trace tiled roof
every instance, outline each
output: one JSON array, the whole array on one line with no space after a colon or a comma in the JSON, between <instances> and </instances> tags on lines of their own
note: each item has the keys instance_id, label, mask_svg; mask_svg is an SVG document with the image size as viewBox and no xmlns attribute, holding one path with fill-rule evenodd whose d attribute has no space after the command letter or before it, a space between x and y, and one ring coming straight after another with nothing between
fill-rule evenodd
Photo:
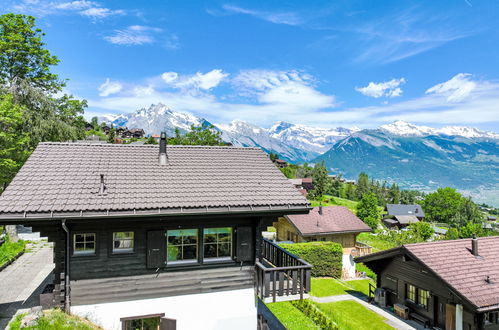
<instances>
[{"instance_id":1,"label":"tiled roof","mask_svg":"<svg viewBox=\"0 0 499 330\"><path fill-rule=\"evenodd\" d=\"M416 216L412 215L396 215L395 218L396 219L398 220L398 223L403 224L410 224L414 223L419 222L418 218Z\"/></svg>"},{"instance_id":2,"label":"tiled roof","mask_svg":"<svg viewBox=\"0 0 499 330\"><path fill-rule=\"evenodd\" d=\"M420 217L424 217L424 213L421 207L421 205L417 204L410 205L402 204L386 204L386 209L389 215L414 215Z\"/></svg>"},{"instance_id":3,"label":"tiled roof","mask_svg":"<svg viewBox=\"0 0 499 330\"><path fill-rule=\"evenodd\" d=\"M499 308L499 236L478 238L478 251L479 257L475 257L471 252L471 239L464 239L412 244L405 245L401 247L383 251L357 258L357 262L367 262L388 257L392 257L394 252L400 251L401 254L405 250L426 266L459 294L474 305L481 311ZM490 283L486 281L488 275Z\"/></svg>"},{"instance_id":4,"label":"tiled roof","mask_svg":"<svg viewBox=\"0 0 499 330\"><path fill-rule=\"evenodd\" d=\"M289 182L260 149L252 148L193 146L167 146L169 164L161 167L158 161L159 147L155 145L136 146L108 144L100 145L76 143L41 143L5 191L0 197L0 217L29 216L47 215L60 216L67 214L91 212L154 213L171 213L188 211L194 209L204 211L251 211L285 209L307 209L309 203ZM107 189L104 195L98 193L102 173Z\"/></svg>"},{"instance_id":5,"label":"tiled roof","mask_svg":"<svg viewBox=\"0 0 499 330\"><path fill-rule=\"evenodd\" d=\"M316 207L311 210L309 214L303 214L287 215L286 218L299 230L302 235L323 234L330 233L355 232L364 232L371 231L370 227L352 213L348 208L341 206L327 206L322 208L323 214L319 214L319 207Z\"/></svg>"}]
</instances>

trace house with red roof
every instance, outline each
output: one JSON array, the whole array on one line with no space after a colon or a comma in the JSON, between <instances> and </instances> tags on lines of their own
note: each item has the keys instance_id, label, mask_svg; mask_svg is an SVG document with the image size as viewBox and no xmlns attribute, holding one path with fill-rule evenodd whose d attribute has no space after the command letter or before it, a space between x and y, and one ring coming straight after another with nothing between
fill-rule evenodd
<instances>
[{"instance_id":1,"label":"house with red roof","mask_svg":"<svg viewBox=\"0 0 499 330\"><path fill-rule=\"evenodd\" d=\"M499 329L499 237L483 237L477 238L410 244L356 258L355 261L364 263L377 274L376 299L381 305L394 308L401 316L419 321L426 326L442 329Z\"/></svg>"}]
</instances>

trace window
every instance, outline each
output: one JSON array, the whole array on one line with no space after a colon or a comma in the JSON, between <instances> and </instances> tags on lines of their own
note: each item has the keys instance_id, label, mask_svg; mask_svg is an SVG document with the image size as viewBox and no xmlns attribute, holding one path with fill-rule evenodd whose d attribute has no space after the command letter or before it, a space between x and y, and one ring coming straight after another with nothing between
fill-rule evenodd
<instances>
[{"instance_id":1,"label":"window","mask_svg":"<svg viewBox=\"0 0 499 330\"><path fill-rule=\"evenodd\" d=\"M416 287L410 284L407 284L407 289L406 298L412 301L412 302L416 302Z\"/></svg>"},{"instance_id":2,"label":"window","mask_svg":"<svg viewBox=\"0 0 499 330\"><path fill-rule=\"evenodd\" d=\"M149 315L136 317L124 318L121 319L122 323L122 330L160 330L161 318L165 314L156 314L154 315Z\"/></svg>"},{"instance_id":3,"label":"window","mask_svg":"<svg viewBox=\"0 0 499 330\"><path fill-rule=\"evenodd\" d=\"M204 259L230 259L232 255L232 228L228 227L223 228L210 228L204 229L203 233L204 253Z\"/></svg>"},{"instance_id":4,"label":"window","mask_svg":"<svg viewBox=\"0 0 499 330\"><path fill-rule=\"evenodd\" d=\"M425 308L428 308L428 305L429 291L421 289L418 289L418 304Z\"/></svg>"},{"instance_id":5,"label":"window","mask_svg":"<svg viewBox=\"0 0 499 330\"><path fill-rule=\"evenodd\" d=\"M73 244L74 243L73 249L73 254L77 255L81 255L94 254L95 252L95 242L96 234L94 233L82 233L78 234L74 234Z\"/></svg>"},{"instance_id":6,"label":"window","mask_svg":"<svg viewBox=\"0 0 499 330\"><path fill-rule=\"evenodd\" d=\"M197 261L198 255L198 229L188 229L186 230L167 230L167 263L171 264L180 263L187 263Z\"/></svg>"},{"instance_id":7,"label":"window","mask_svg":"<svg viewBox=\"0 0 499 330\"><path fill-rule=\"evenodd\" d=\"M134 232L113 232L113 253L122 253L133 252L134 248Z\"/></svg>"}]
</instances>

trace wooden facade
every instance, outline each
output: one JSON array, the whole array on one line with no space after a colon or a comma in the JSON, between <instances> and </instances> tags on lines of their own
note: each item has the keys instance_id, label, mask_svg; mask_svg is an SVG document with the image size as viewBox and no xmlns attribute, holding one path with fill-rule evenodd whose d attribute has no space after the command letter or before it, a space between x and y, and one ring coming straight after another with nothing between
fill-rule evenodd
<instances>
[{"instance_id":1,"label":"wooden facade","mask_svg":"<svg viewBox=\"0 0 499 330\"><path fill-rule=\"evenodd\" d=\"M409 308L409 317L436 328L452 330L459 329L456 325L456 308L462 307L462 329L499 329L499 324L484 321L488 314L475 312L473 306L434 274L431 270L421 263L403 254L397 253L382 259L369 261L369 256L357 260L363 262L377 274L377 287L386 290L386 306L403 305Z\"/></svg>"}]
</instances>

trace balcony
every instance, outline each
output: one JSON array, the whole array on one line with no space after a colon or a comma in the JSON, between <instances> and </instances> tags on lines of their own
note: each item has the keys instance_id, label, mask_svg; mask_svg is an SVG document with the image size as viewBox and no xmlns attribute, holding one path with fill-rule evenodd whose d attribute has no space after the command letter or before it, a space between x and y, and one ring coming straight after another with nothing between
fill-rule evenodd
<instances>
[{"instance_id":1,"label":"balcony","mask_svg":"<svg viewBox=\"0 0 499 330\"><path fill-rule=\"evenodd\" d=\"M351 250L351 255L354 257L360 257L372 253L372 247L364 243L358 242L355 243L355 248Z\"/></svg>"},{"instance_id":2,"label":"balcony","mask_svg":"<svg viewBox=\"0 0 499 330\"><path fill-rule=\"evenodd\" d=\"M308 298L311 287L311 271L312 265L285 250L267 239L263 239L261 249L261 257L257 259L255 265L256 287L256 295L265 302L287 301Z\"/></svg>"}]
</instances>

